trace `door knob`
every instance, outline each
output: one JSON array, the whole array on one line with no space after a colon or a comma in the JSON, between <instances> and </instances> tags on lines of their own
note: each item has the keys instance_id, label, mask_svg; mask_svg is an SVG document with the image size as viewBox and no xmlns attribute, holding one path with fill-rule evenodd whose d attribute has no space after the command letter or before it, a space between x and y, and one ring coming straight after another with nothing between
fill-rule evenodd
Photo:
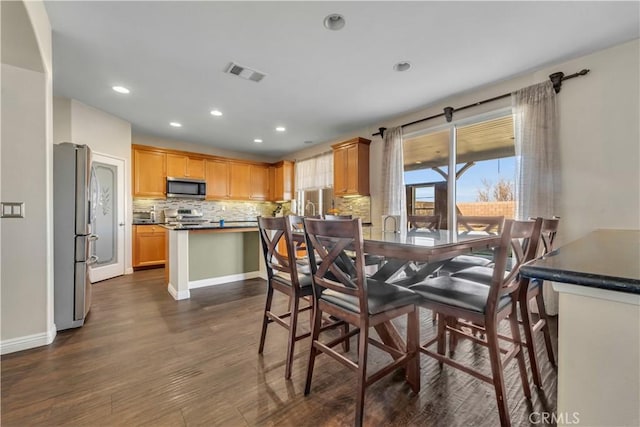
<instances>
[{"instance_id":1,"label":"door knob","mask_svg":"<svg viewBox=\"0 0 640 427\"><path fill-rule=\"evenodd\" d=\"M126 224L124 223L119 223L119 226L123 226Z\"/></svg>"}]
</instances>

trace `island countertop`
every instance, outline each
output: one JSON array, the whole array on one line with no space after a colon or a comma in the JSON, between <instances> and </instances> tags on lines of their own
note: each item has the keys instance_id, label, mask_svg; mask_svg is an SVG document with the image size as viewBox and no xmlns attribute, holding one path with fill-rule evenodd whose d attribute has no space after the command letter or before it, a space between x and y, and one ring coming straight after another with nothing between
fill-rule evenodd
<instances>
[{"instance_id":1,"label":"island countertop","mask_svg":"<svg viewBox=\"0 0 640 427\"><path fill-rule=\"evenodd\" d=\"M561 247L553 251L541 258L530 262L521 267L521 274L526 277L566 283L607 290L636 294L640 294L640 230L602 230L595 231L582 238Z\"/></svg>"},{"instance_id":2,"label":"island countertop","mask_svg":"<svg viewBox=\"0 0 640 427\"><path fill-rule=\"evenodd\" d=\"M160 224L165 228L169 230L181 231L198 230L230 230L239 231L239 229L248 229L254 231L258 229L258 224L254 221L232 221L226 222L222 226L217 222L212 222L189 224L169 225L171 224Z\"/></svg>"}]
</instances>

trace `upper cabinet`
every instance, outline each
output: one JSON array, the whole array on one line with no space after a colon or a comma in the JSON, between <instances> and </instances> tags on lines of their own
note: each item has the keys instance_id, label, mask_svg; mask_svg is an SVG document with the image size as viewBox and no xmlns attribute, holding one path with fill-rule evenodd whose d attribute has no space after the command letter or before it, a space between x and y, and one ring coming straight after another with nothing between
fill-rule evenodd
<instances>
[{"instance_id":1,"label":"upper cabinet","mask_svg":"<svg viewBox=\"0 0 640 427\"><path fill-rule=\"evenodd\" d=\"M250 171L251 165L243 163L230 162L230 195L232 199L240 199L238 200L250 199L251 192L250 177Z\"/></svg>"},{"instance_id":2,"label":"upper cabinet","mask_svg":"<svg viewBox=\"0 0 640 427\"><path fill-rule=\"evenodd\" d=\"M204 179L206 183L206 200L237 200L274 201L291 200L293 195L293 162L285 161L270 165L265 163L238 160L193 153L182 152L153 147L133 145L133 197L166 198L166 178Z\"/></svg>"},{"instance_id":3,"label":"upper cabinet","mask_svg":"<svg viewBox=\"0 0 640 427\"><path fill-rule=\"evenodd\" d=\"M269 167L265 165L250 165L250 198L253 200L269 200Z\"/></svg>"},{"instance_id":4,"label":"upper cabinet","mask_svg":"<svg viewBox=\"0 0 640 427\"><path fill-rule=\"evenodd\" d=\"M215 160L207 159L205 162L205 177L207 186L206 189L207 190L206 199L230 199L230 162L223 160Z\"/></svg>"},{"instance_id":5,"label":"upper cabinet","mask_svg":"<svg viewBox=\"0 0 640 427\"><path fill-rule=\"evenodd\" d=\"M133 148L133 197L160 198L165 198L166 184L166 172L165 168L166 160L166 153L160 150Z\"/></svg>"},{"instance_id":6,"label":"upper cabinet","mask_svg":"<svg viewBox=\"0 0 640 427\"><path fill-rule=\"evenodd\" d=\"M293 199L294 177L294 169L293 167L294 163L290 161L282 161L277 163L270 168L269 178L270 184L269 199L275 201L287 201Z\"/></svg>"},{"instance_id":7,"label":"upper cabinet","mask_svg":"<svg viewBox=\"0 0 640 427\"><path fill-rule=\"evenodd\" d=\"M372 141L362 138L356 138L337 144L332 145L334 156L334 196L369 195L369 146Z\"/></svg>"},{"instance_id":8,"label":"upper cabinet","mask_svg":"<svg viewBox=\"0 0 640 427\"><path fill-rule=\"evenodd\" d=\"M200 179L205 179L205 159L192 157L184 155L170 153L166 155L166 172L167 176L177 178Z\"/></svg>"}]
</instances>

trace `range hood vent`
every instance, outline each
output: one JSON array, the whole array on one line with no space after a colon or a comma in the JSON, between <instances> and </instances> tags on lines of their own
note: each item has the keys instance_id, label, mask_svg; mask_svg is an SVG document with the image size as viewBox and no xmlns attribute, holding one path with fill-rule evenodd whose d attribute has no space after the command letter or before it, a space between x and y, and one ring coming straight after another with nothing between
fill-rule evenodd
<instances>
[{"instance_id":1,"label":"range hood vent","mask_svg":"<svg viewBox=\"0 0 640 427\"><path fill-rule=\"evenodd\" d=\"M265 74L241 65L232 62L228 66L224 72L235 75L244 79L249 80L256 82L261 81L265 76Z\"/></svg>"}]
</instances>

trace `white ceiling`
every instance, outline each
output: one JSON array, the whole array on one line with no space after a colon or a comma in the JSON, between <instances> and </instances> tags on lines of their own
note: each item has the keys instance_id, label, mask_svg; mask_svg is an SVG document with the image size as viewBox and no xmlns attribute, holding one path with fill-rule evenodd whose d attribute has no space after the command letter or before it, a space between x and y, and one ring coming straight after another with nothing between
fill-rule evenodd
<instances>
[{"instance_id":1,"label":"white ceiling","mask_svg":"<svg viewBox=\"0 0 640 427\"><path fill-rule=\"evenodd\" d=\"M46 5L54 33L54 94L70 97L132 122L133 131L274 157L309 147L303 141L323 142L431 104L439 99L639 37L639 2L207 2L108 2L88 1L76 2L48 1ZM267 74L259 84L222 73L232 60ZM340 31L325 30L323 18L332 12L344 15L347 25ZM402 73L393 70L394 63L410 60L413 68ZM120 95L110 89L114 84L131 88L131 95ZM217 119L208 112L217 108L225 114ZM169 127L170 120L182 123L182 128ZM280 124L288 129L282 134L273 129ZM253 143L254 138L264 139L262 144Z\"/></svg>"}]
</instances>

